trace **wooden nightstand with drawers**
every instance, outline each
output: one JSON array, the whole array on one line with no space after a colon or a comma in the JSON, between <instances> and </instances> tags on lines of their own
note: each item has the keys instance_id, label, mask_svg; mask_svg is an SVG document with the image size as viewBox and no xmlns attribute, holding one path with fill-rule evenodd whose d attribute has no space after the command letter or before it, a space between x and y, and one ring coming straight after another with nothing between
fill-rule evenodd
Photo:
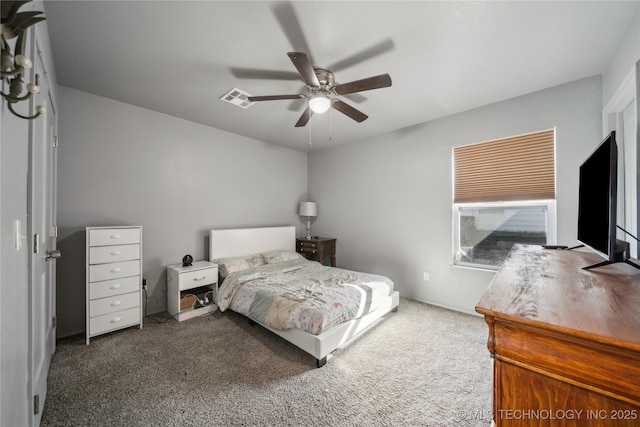
<instances>
[{"instance_id":1,"label":"wooden nightstand with drawers","mask_svg":"<svg viewBox=\"0 0 640 427\"><path fill-rule=\"evenodd\" d=\"M296 251L303 255L308 259L318 261L325 265L330 265L335 268L336 264L336 239L334 238L312 237L311 239L301 238L296 238ZM326 263L326 258L330 258L330 264Z\"/></svg>"}]
</instances>

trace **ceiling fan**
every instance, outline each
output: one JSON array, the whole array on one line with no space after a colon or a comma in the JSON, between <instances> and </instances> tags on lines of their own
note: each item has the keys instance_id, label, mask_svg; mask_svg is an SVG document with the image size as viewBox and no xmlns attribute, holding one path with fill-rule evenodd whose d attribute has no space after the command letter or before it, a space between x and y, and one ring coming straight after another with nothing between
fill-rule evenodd
<instances>
[{"instance_id":1,"label":"ceiling fan","mask_svg":"<svg viewBox=\"0 0 640 427\"><path fill-rule=\"evenodd\" d=\"M264 96L252 96L247 99L252 102L261 101L307 99L307 107L295 125L295 127L303 127L308 123L313 113L322 113L332 108L359 122L366 120L368 116L345 102L337 98L338 96L387 87L391 87L392 81L388 73L342 84L335 85L334 75L331 71L320 68L314 68L307 54L300 52L289 52L288 56L307 86L307 94L276 95Z\"/></svg>"}]
</instances>

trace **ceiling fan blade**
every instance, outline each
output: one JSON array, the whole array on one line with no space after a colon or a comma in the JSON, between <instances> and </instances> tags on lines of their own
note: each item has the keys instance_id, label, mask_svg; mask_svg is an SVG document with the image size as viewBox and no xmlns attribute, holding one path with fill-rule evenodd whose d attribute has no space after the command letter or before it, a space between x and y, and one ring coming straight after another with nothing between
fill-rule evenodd
<instances>
[{"instance_id":1,"label":"ceiling fan blade","mask_svg":"<svg viewBox=\"0 0 640 427\"><path fill-rule=\"evenodd\" d=\"M320 84L316 75L312 64L307 54L300 52L290 52L286 55L288 55L290 59L307 85L313 87L320 87Z\"/></svg>"},{"instance_id":2,"label":"ceiling fan blade","mask_svg":"<svg viewBox=\"0 0 640 427\"><path fill-rule=\"evenodd\" d=\"M369 117L363 113L340 100L334 99L332 102L332 107L338 111L358 122L362 122Z\"/></svg>"},{"instance_id":3,"label":"ceiling fan blade","mask_svg":"<svg viewBox=\"0 0 640 427\"><path fill-rule=\"evenodd\" d=\"M313 114L312 110L308 107L307 107L295 125L295 127L304 127L308 122Z\"/></svg>"},{"instance_id":4,"label":"ceiling fan blade","mask_svg":"<svg viewBox=\"0 0 640 427\"><path fill-rule=\"evenodd\" d=\"M393 49L395 44L393 42L389 37L349 57L335 63L327 67L334 72L353 66Z\"/></svg>"},{"instance_id":5,"label":"ceiling fan blade","mask_svg":"<svg viewBox=\"0 0 640 427\"><path fill-rule=\"evenodd\" d=\"M305 37L298 18L291 2L289 1L282 1L275 4L272 8L273 12L290 44L292 49L299 52L308 52L311 60L311 51Z\"/></svg>"},{"instance_id":6,"label":"ceiling fan blade","mask_svg":"<svg viewBox=\"0 0 640 427\"><path fill-rule=\"evenodd\" d=\"M367 78L338 85L334 87L337 94L342 95L358 92L382 88L391 86L392 82L388 73L376 76Z\"/></svg>"},{"instance_id":7,"label":"ceiling fan blade","mask_svg":"<svg viewBox=\"0 0 640 427\"><path fill-rule=\"evenodd\" d=\"M258 79L281 80L299 80L300 76L296 72L289 71L271 70L263 69L243 68L233 67L229 69L234 77L244 79Z\"/></svg>"},{"instance_id":8,"label":"ceiling fan blade","mask_svg":"<svg viewBox=\"0 0 640 427\"><path fill-rule=\"evenodd\" d=\"M10 22L6 22L8 18L17 15L18 9L31 0L26 0L22 1L4 1L0 3L0 17L4 24L10 24Z\"/></svg>"},{"instance_id":9,"label":"ceiling fan blade","mask_svg":"<svg viewBox=\"0 0 640 427\"><path fill-rule=\"evenodd\" d=\"M296 112L300 112L307 106L308 100L308 96L304 96L306 97L290 101L288 104L287 110ZM305 85L301 85L300 89L296 92L300 93L304 93L307 92L307 86ZM299 77L298 75L298 79L299 81Z\"/></svg>"},{"instance_id":10,"label":"ceiling fan blade","mask_svg":"<svg viewBox=\"0 0 640 427\"><path fill-rule=\"evenodd\" d=\"M297 94L293 95L282 95L260 96L251 96L247 98L250 102L263 101L282 100L295 99L304 98L305 96L300 94Z\"/></svg>"},{"instance_id":11,"label":"ceiling fan blade","mask_svg":"<svg viewBox=\"0 0 640 427\"><path fill-rule=\"evenodd\" d=\"M367 100L368 98L358 93L353 93L351 94L346 94L345 97L349 100L356 103L361 103ZM339 82L335 82L333 86L339 86L340 84Z\"/></svg>"}]
</instances>

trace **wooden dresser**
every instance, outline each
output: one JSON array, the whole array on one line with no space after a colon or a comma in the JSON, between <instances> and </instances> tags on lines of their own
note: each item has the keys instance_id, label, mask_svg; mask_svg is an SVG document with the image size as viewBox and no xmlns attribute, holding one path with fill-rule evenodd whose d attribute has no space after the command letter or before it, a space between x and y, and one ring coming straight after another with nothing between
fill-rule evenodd
<instances>
[{"instance_id":1,"label":"wooden dresser","mask_svg":"<svg viewBox=\"0 0 640 427\"><path fill-rule=\"evenodd\" d=\"M492 418L497 426L640 426L640 271L626 264L616 264L587 271L581 268L602 260L596 254L583 250L545 250L538 246L516 245L476 306L476 311L484 315L489 328L488 349L494 358Z\"/></svg>"}]
</instances>

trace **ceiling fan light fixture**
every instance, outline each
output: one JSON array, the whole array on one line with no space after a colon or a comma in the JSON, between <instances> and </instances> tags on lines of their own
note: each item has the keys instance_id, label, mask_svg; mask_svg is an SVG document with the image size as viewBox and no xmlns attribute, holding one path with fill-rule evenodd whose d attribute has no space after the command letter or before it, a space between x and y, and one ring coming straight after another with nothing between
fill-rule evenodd
<instances>
[{"instance_id":1,"label":"ceiling fan light fixture","mask_svg":"<svg viewBox=\"0 0 640 427\"><path fill-rule=\"evenodd\" d=\"M330 108L331 104L331 100L326 96L322 94L318 94L320 95L316 95L309 99L309 108L315 113L324 113Z\"/></svg>"}]
</instances>

